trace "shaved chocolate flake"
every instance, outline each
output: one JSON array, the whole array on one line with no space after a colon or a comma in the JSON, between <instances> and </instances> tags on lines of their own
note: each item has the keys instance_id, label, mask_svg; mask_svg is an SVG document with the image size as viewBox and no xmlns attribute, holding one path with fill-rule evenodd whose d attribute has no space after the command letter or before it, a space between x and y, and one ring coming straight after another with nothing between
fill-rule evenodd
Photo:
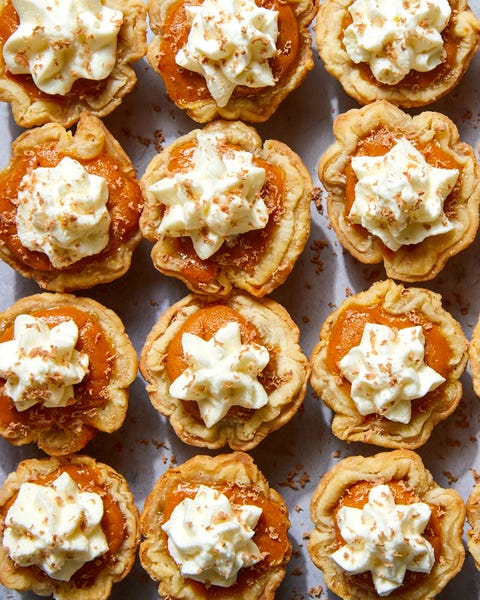
<instances>
[{"instance_id":1,"label":"shaved chocolate flake","mask_svg":"<svg viewBox=\"0 0 480 600\"><path fill-rule=\"evenodd\" d=\"M450 485L458 481L458 477L452 474L450 471L446 470L441 473L447 478L447 479Z\"/></svg>"},{"instance_id":2,"label":"shaved chocolate flake","mask_svg":"<svg viewBox=\"0 0 480 600\"><path fill-rule=\"evenodd\" d=\"M165 137L162 131L163 130L155 130L154 133L154 144L155 150L159 153L164 149L163 145L165 141Z\"/></svg>"},{"instance_id":3,"label":"shaved chocolate flake","mask_svg":"<svg viewBox=\"0 0 480 600\"><path fill-rule=\"evenodd\" d=\"M320 187L315 187L312 194L312 200L319 214L323 215L323 205L322 201L323 197L323 193Z\"/></svg>"}]
</instances>

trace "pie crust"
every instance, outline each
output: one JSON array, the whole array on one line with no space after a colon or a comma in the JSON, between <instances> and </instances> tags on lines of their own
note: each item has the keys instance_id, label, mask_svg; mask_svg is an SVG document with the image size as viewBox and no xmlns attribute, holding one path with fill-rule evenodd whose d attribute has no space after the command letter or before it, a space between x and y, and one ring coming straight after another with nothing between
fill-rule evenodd
<instances>
[{"instance_id":1,"label":"pie crust","mask_svg":"<svg viewBox=\"0 0 480 600\"><path fill-rule=\"evenodd\" d=\"M399 448L416 449L427 441L434 426L453 412L461 399L462 389L460 378L466 367L468 343L460 325L442 306L440 295L427 289L408 287L386 280L374 284L367 290L349 297L326 320L320 330L320 340L313 349L311 357L312 372L310 382L316 393L333 412L332 431L338 438L348 441L358 441L388 448ZM434 337L428 342L427 331L433 324L449 349L448 372L444 374L446 381L425 396L412 402L412 420L407 424L391 421L378 414L362 416L351 397L348 381L341 376L340 372L332 372L327 360L332 330L343 313L351 307L378 307L390 315L410 318L412 324L422 324L427 342L432 346L436 344ZM428 362L428 349L426 345L426 356ZM419 317L427 323L422 323Z\"/></svg>"},{"instance_id":2,"label":"pie crust","mask_svg":"<svg viewBox=\"0 0 480 600\"><path fill-rule=\"evenodd\" d=\"M164 274L176 277L184 282L191 291L204 294L227 295L234 288L242 289L260 297L271 292L285 281L292 270L307 241L310 229L310 204L313 192L313 182L301 158L282 142L275 140L262 141L254 129L240 122L216 121L179 138L150 162L141 180L146 203L139 223L144 237L155 243L152 252L152 259L156 268ZM235 241L228 247L224 244L211 258L203 260L199 259L191 245L178 247L178 243L190 242L190 238L177 238L158 234L158 227L163 217L164 207L149 190L150 186L164 177L171 177L174 173L169 166L170 160L182 147L195 144L199 132L220 134L225 140L226 144L251 153L254 158L266 162L281 175L283 191L276 206L275 192L269 193L268 182L264 185L261 194L270 212L266 229L238 235ZM193 258L186 260L186 251Z\"/></svg>"},{"instance_id":3,"label":"pie crust","mask_svg":"<svg viewBox=\"0 0 480 600\"><path fill-rule=\"evenodd\" d=\"M130 160L120 145L103 124L101 120L89 113L83 112L74 134L55 123L50 123L23 133L13 142L10 164L0 172L0 176L8 177L23 158L37 155L39 148L48 147L59 154L59 160L66 155L82 163L86 169L95 169L85 163L106 157L114 161L116 171L123 179L117 179L114 173L109 186L109 200L107 205L112 221L110 228L110 240L105 249L98 254L84 258L63 268L53 268L50 262L47 268L38 268L36 260L25 261L23 257L9 248L5 239L0 240L0 258L25 277L33 278L43 289L60 292L89 288L95 285L112 281L122 276L130 267L132 255L142 238L139 227L139 219L143 204L143 199L134 168ZM16 202L16 187L12 193L7 183L7 196L5 200L9 207ZM9 210L4 216L6 224L15 221ZM129 212L130 223L126 222L124 215L125 211ZM37 165L33 164L27 168L32 169ZM45 258L44 253L36 253Z\"/></svg>"},{"instance_id":4,"label":"pie crust","mask_svg":"<svg viewBox=\"0 0 480 600\"><path fill-rule=\"evenodd\" d=\"M163 38L171 38L171 44L178 45L179 33L176 29L173 33L167 29L167 21L170 11L180 11L183 5L196 5L200 3L196 0L149 0L148 5L149 22L154 35L147 48L147 58L153 68L165 81L168 89L169 85L173 86L172 100L194 120L202 124L217 118L234 120L238 119L253 122L263 122L269 118L288 94L299 86L314 66L311 35L309 27L316 13L316 0L281 0L280 4L288 4L298 27L298 54L292 65L279 78L275 85L254 89L242 87L236 89L226 106L220 108L207 90L196 98L181 97L181 91L177 86L181 85L179 77L172 77L170 84L167 74L164 74L162 67L163 56L162 43ZM277 51L280 56L291 52L292 38L287 34L282 48L277 46ZM191 84L205 89L205 81L202 75L195 74ZM268 8L272 8L272 1L260 1ZM181 74L182 70L179 66L177 71Z\"/></svg>"},{"instance_id":5,"label":"pie crust","mask_svg":"<svg viewBox=\"0 0 480 600\"><path fill-rule=\"evenodd\" d=\"M77 586L73 580L75 575L68 582L52 579L37 567L20 567L11 559L6 549L0 544L0 581L5 587L15 590L24 591L31 590L41 596L52 596L57 600L102 600L108 598L113 584L123 579L130 571L134 563L140 538L139 515L126 480L111 467L84 455L72 455L68 457L62 457L22 460L15 471L8 476L0 492L0 530L2 538L5 525L6 510L23 483L35 481L49 474L72 465L77 465L94 470L102 487L110 494L122 513L124 521L124 538L114 557L106 562L96 575L95 579L86 587Z\"/></svg>"},{"instance_id":6,"label":"pie crust","mask_svg":"<svg viewBox=\"0 0 480 600\"><path fill-rule=\"evenodd\" d=\"M38 89L29 75L11 77L8 72L3 57L3 44L0 43L0 100L11 103L14 120L19 126L27 128L53 122L69 127L77 122L82 112L88 111L98 117L106 116L119 106L124 96L132 90L136 83L137 78L131 64L144 56L146 51L146 6L142 0L103 0L106 6L121 11L125 17L117 39L117 55L115 67L108 77L98 82L89 82L85 80L78 80L70 92L64 96L46 94ZM0 12L10 5L11 0L0 0ZM28 93L32 85L35 91Z\"/></svg>"},{"instance_id":7,"label":"pie crust","mask_svg":"<svg viewBox=\"0 0 480 600\"><path fill-rule=\"evenodd\" d=\"M465 554L462 537L465 515L465 506L459 494L454 489L444 489L438 486L418 455L410 450L395 450L378 454L368 457L352 456L340 461L322 477L312 497L311 504L311 519L315 526L310 536L308 547L309 554L315 565L322 570L326 585L336 594L345 600L372 600L379 597L375 592L359 588L344 570L336 564L330 556L336 549L336 539L334 511L345 491L358 482L370 482L374 485L400 481L422 501L437 509L441 545L440 555L435 557L435 561L431 572L418 579L415 586L397 588L387 596L396 600L432 600L461 569Z\"/></svg>"},{"instance_id":8,"label":"pie crust","mask_svg":"<svg viewBox=\"0 0 480 600\"><path fill-rule=\"evenodd\" d=\"M480 571L480 485L478 482L473 488L466 502L466 511L468 522L471 526L471 529L467 531L467 547L474 560L476 566Z\"/></svg>"},{"instance_id":9,"label":"pie crust","mask_svg":"<svg viewBox=\"0 0 480 600\"><path fill-rule=\"evenodd\" d=\"M348 55L343 44L343 35L346 24L351 19L348 9L355 0L325 0L320 6L316 21L315 35L318 51L328 73L340 81L346 93L363 105L379 100L387 100L396 105L406 108L426 105L437 100L449 92L458 84L468 67L470 62L477 50L480 42L480 23L468 5L466 0L448 0L452 11L450 20L442 35L446 43L447 59L432 71L424 73L412 71L401 81L394 85L383 84L375 79L367 63L355 64Z\"/></svg>"},{"instance_id":10,"label":"pie crust","mask_svg":"<svg viewBox=\"0 0 480 600\"><path fill-rule=\"evenodd\" d=\"M474 391L477 396L480 397L480 317L473 330L471 340L469 346L469 363L471 374Z\"/></svg>"},{"instance_id":11,"label":"pie crust","mask_svg":"<svg viewBox=\"0 0 480 600\"><path fill-rule=\"evenodd\" d=\"M11 422L7 425L0 425L0 435L16 446L34 442L46 453L54 456L63 455L80 450L99 431L110 433L120 428L125 418L128 405L128 388L137 375L137 358L135 350L124 330L121 320L115 313L92 299L76 297L68 294L58 294L42 293L20 299L0 315L0 337L12 325L18 315L54 309L73 308L86 313L101 330L110 348L110 354L100 358L109 365L110 373L96 373L95 379L108 374L110 380L101 392L102 403L92 405L64 416L65 409L59 408L42 409L56 416L54 421L45 426L40 426L41 416L32 422ZM31 411L37 415L36 404L25 412ZM91 354L91 349L86 346L81 350ZM8 398L2 394L1 401L5 402ZM98 342L94 347L97 351L101 347ZM88 365L95 366L95 361L90 360ZM2 391L4 379L0 380ZM11 410L16 413L14 406ZM97 360L98 365L102 364Z\"/></svg>"},{"instance_id":12,"label":"pie crust","mask_svg":"<svg viewBox=\"0 0 480 600\"><path fill-rule=\"evenodd\" d=\"M147 383L147 391L154 407L162 414L168 417L173 428L180 439L190 445L215 449L227 445L236 450L248 450L253 448L271 432L276 430L288 422L298 410L305 396L309 370L308 360L303 354L299 345L299 330L287 312L281 305L270 299L254 299L241 291L221 300L214 300L191 294L170 307L160 318L147 337L140 359L140 370ZM254 326L270 355L270 361L265 370L269 372L265 386L268 396L268 403L260 409L241 409L234 406L220 421L208 428L202 419L195 403L176 399L168 392L172 381L168 374L166 362L170 344L187 319L203 308L214 305L225 305L237 311L249 324Z\"/></svg>"},{"instance_id":13,"label":"pie crust","mask_svg":"<svg viewBox=\"0 0 480 600\"><path fill-rule=\"evenodd\" d=\"M383 261L387 276L406 282L424 281L432 279L442 270L448 259L469 246L475 238L479 222L480 184L480 168L472 148L460 140L458 129L448 117L439 113L427 111L412 117L386 101L379 101L360 109L352 109L341 115L334 121L334 133L336 140L321 157L318 168L319 177L328 192L327 205L329 219L341 243L353 257L365 264L375 264ZM365 138L378 130L395 137L405 137L415 145L421 144L443 154L453 160L460 172L456 185L447 198L444 207L447 215L454 228L446 233L428 237L421 243L401 246L396 252L386 248L378 236L373 235L361 226L353 224L346 213L346 171L350 166L351 158L356 154L358 146Z\"/></svg>"},{"instance_id":14,"label":"pie crust","mask_svg":"<svg viewBox=\"0 0 480 600\"><path fill-rule=\"evenodd\" d=\"M279 513L278 528L287 532L290 524L287 508L280 494L270 486L249 455L242 452L234 452L215 456L197 455L177 467L168 469L160 478L147 498L140 519L141 530L146 539L140 544L140 556L141 564L153 579L159 582L159 595L172 600L183 599L207 600L212 597L206 587L182 576L178 567L167 548L167 537L160 528L165 521L165 510L168 497L180 487L186 485L193 487L201 485L227 487L233 485L254 489L258 496L263 497L275 505ZM276 590L284 578L287 564L291 555L291 545L287 536L287 545L281 557L266 568L257 569L253 567L245 585L239 590L237 586L232 589L215 586L215 598L222 600L273 600ZM273 531L271 536L274 541L278 533Z\"/></svg>"}]
</instances>

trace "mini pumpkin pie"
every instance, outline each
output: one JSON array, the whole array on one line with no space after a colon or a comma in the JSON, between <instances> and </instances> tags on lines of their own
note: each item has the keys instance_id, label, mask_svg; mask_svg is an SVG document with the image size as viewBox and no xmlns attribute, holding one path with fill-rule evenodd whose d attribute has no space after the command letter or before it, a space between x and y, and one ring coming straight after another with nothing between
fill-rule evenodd
<instances>
[{"instance_id":1,"label":"mini pumpkin pie","mask_svg":"<svg viewBox=\"0 0 480 600\"><path fill-rule=\"evenodd\" d=\"M373 600L384 596L398 600L432 600L461 569L465 555L462 538L465 515L465 506L459 494L454 489L443 489L437 484L416 453L408 450L396 450L368 457L354 456L342 460L323 476L311 499L311 517L315 527L310 536L308 551L315 565L322 570L326 585L343 600Z\"/></svg>"},{"instance_id":2,"label":"mini pumpkin pie","mask_svg":"<svg viewBox=\"0 0 480 600\"><path fill-rule=\"evenodd\" d=\"M268 294L285 281L305 245L310 229L310 203L313 191L312 180L300 157L280 141L272 140L262 141L254 129L239 122L218 121L179 138L150 162L141 181L146 203L139 222L143 235L155 244L152 251L152 259L158 271L181 279L195 293L226 295L234 288L244 289L256 296Z\"/></svg>"},{"instance_id":3,"label":"mini pumpkin pie","mask_svg":"<svg viewBox=\"0 0 480 600\"><path fill-rule=\"evenodd\" d=\"M480 170L472 148L460 140L456 125L447 117L437 112L423 112L413 118L384 100L359 109L353 109L337 117L334 123L334 133L336 140L321 157L318 169L319 176L328 192L327 203L329 219L342 245L358 260L366 264L384 263L387 276L402 281L423 281L433 279L443 268L447 260L471 244L477 232L480 195Z\"/></svg>"},{"instance_id":4,"label":"mini pumpkin pie","mask_svg":"<svg viewBox=\"0 0 480 600\"><path fill-rule=\"evenodd\" d=\"M11 103L14 120L22 127L32 127L55 121L68 128L77 121L84 110L100 117L105 116L114 110L136 83L136 74L130 64L145 55L146 49L146 5L139 0L2 0L0 6L0 100Z\"/></svg>"},{"instance_id":5,"label":"mini pumpkin pie","mask_svg":"<svg viewBox=\"0 0 480 600\"><path fill-rule=\"evenodd\" d=\"M32 278L42 287L51 291L67 291L89 287L114 280L123 275L130 268L132 254L140 241L139 219L143 204L143 197L130 159L99 119L88 113L83 113L74 134L57 124L49 124L27 131L13 142L10 164L0 172L0 258L24 276Z\"/></svg>"},{"instance_id":6,"label":"mini pumpkin pie","mask_svg":"<svg viewBox=\"0 0 480 600\"><path fill-rule=\"evenodd\" d=\"M349 441L359 441L389 448L417 448L426 442L434 426L453 412L461 399L462 389L460 378L466 366L467 354L467 341L459 323L442 307L441 296L429 290L418 288L405 288L389 280L376 283L366 291L350 296L325 320L320 332L320 340L314 348L311 357L312 372L311 383L316 393L334 413L331 431L339 438Z\"/></svg>"},{"instance_id":7,"label":"mini pumpkin pie","mask_svg":"<svg viewBox=\"0 0 480 600\"><path fill-rule=\"evenodd\" d=\"M148 6L151 30L155 34L147 49L147 57L152 67L163 77L169 97L193 119L202 123L216 118L235 119L257 122L267 121L287 95L301 84L314 65L309 26L315 14L315 0L150 0Z\"/></svg>"},{"instance_id":8,"label":"mini pumpkin pie","mask_svg":"<svg viewBox=\"0 0 480 600\"><path fill-rule=\"evenodd\" d=\"M120 319L115 313L93 300L66 294L43 293L20 299L0 315L0 435L15 445L34 442L49 455L64 455L81 449L98 431L113 432L122 425L127 411L129 386L137 374L137 356Z\"/></svg>"},{"instance_id":9,"label":"mini pumpkin pie","mask_svg":"<svg viewBox=\"0 0 480 600\"><path fill-rule=\"evenodd\" d=\"M281 496L270 486L249 455L239 451L214 457L198 455L177 467L168 469L160 478L147 498L140 519L142 532L145 538L140 547L140 561L153 580L159 582L159 596L175 600L183 598L231 600L272 600L285 575L286 567L291 555L291 546L288 536L290 523L286 506Z\"/></svg>"},{"instance_id":10,"label":"mini pumpkin pie","mask_svg":"<svg viewBox=\"0 0 480 600\"><path fill-rule=\"evenodd\" d=\"M440 98L449 92L458 84L477 50L480 42L480 23L465 0L406 0L325 0L320 6L317 17L315 34L318 50L328 72L340 81L345 91L360 103L365 104L382 99L403 107L424 106Z\"/></svg>"},{"instance_id":11,"label":"mini pumpkin pie","mask_svg":"<svg viewBox=\"0 0 480 600\"><path fill-rule=\"evenodd\" d=\"M466 511L468 522L472 528L467 531L467 543L468 549L474 560L476 566L480 571L480 485L478 482L473 488L466 502Z\"/></svg>"},{"instance_id":12,"label":"mini pumpkin pie","mask_svg":"<svg viewBox=\"0 0 480 600\"><path fill-rule=\"evenodd\" d=\"M0 582L7 588L22 591L31 590L42 596L52 596L58 600L103 600L109 597L112 585L125 577L133 566L139 542L138 514L132 495L124 478L112 468L87 456L73 455L67 457L23 460L16 470L8 476L0 492Z\"/></svg>"},{"instance_id":13,"label":"mini pumpkin pie","mask_svg":"<svg viewBox=\"0 0 480 600\"><path fill-rule=\"evenodd\" d=\"M255 299L244 293L239 292L221 300L214 300L191 294L168 309L161 317L148 336L140 357L140 369L147 383L147 389L152 403L159 412L168 417L177 435L187 444L210 448L220 448L227 444L233 449L244 450L253 448L270 432L276 430L290 420L299 408L305 395L309 369L308 361L301 351L299 344L299 331L287 312L281 305L270 299Z\"/></svg>"}]
</instances>

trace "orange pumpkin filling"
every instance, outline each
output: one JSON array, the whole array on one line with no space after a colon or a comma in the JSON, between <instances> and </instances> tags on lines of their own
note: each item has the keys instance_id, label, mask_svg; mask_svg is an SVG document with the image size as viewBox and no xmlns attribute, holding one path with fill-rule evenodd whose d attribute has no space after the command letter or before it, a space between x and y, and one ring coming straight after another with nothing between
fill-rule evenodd
<instances>
[{"instance_id":1,"label":"orange pumpkin filling","mask_svg":"<svg viewBox=\"0 0 480 600\"><path fill-rule=\"evenodd\" d=\"M274 231L280 221L284 211L285 187L285 174L282 169L255 156L253 160L255 165L264 169L266 177L264 185L260 193L268 209L269 219L265 228L244 233L239 236L236 241L226 247L225 243L211 258L203 260L199 258L189 237L169 238L168 242L181 261L181 272L190 282L212 282L217 275L219 270L237 268L251 273L264 254L270 242ZM166 176L170 177L179 172L186 172L192 168L192 159L196 144L188 142L175 148L170 157Z\"/></svg>"},{"instance_id":2,"label":"orange pumpkin filling","mask_svg":"<svg viewBox=\"0 0 480 600\"><path fill-rule=\"evenodd\" d=\"M345 490L334 510L336 547L339 548L346 544L340 533L337 521L337 514L342 506L360 509L367 503L370 490L375 486L383 482L360 481ZM438 506L428 504L431 511L430 519L422 535L433 547L436 561L440 557L442 549L442 541L440 521L441 515L441 510ZM391 490L396 504L406 505L424 501L416 495L414 491L408 487L404 480L393 480L386 483ZM348 575L349 579L358 587L366 590L375 591L371 573L367 572L354 575ZM398 590L402 590L417 585L421 579L429 576L425 573L414 572L407 570L403 583Z\"/></svg>"},{"instance_id":3,"label":"orange pumpkin filling","mask_svg":"<svg viewBox=\"0 0 480 600\"><path fill-rule=\"evenodd\" d=\"M360 139L352 156L368 156L375 157L384 155L392 149L400 137L406 137L424 157L427 163L433 167L448 169L458 169L461 173L462 167L455 161L454 157L440 146L438 140L434 138L428 142L421 142L414 135L402 132L392 131L383 126L371 131L364 137ZM355 187L358 181L350 161L345 168L346 183L345 194L345 215L349 214L355 199ZM452 215L455 209L454 204L455 191L452 191L444 201L444 211L447 216ZM353 225L360 229L364 229L359 225Z\"/></svg>"},{"instance_id":4,"label":"orange pumpkin filling","mask_svg":"<svg viewBox=\"0 0 480 600\"><path fill-rule=\"evenodd\" d=\"M15 434L18 429L28 432L32 430L43 431L53 428L64 429L76 428L79 432L79 436L84 436L87 442L93 435L93 430L84 422L106 404L108 397L107 389L112 375L112 362L115 357L115 351L96 317L86 311L70 306L64 306L32 312L32 316L43 319L50 328L67 319L73 319L79 330L78 340L76 350L87 353L89 357L89 370L82 382L74 386L75 394L75 403L67 407L47 408L40 404L35 405L24 411L17 411L14 402L5 393L4 380L0 378L0 428L3 432ZM13 323L0 335L0 343L12 340L14 336Z\"/></svg>"},{"instance_id":5,"label":"orange pumpkin filling","mask_svg":"<svg viewBox=\"0 0 480 600\"><path fill-rule=\"evenodd\" d=\"M99 572L115 561L115 556L123 541L126 534L125 519L118 504L103 481L102 472L90 466L72 463L63 466L50 473L28 481L38 485L47 486L54 482L62 473L67 472L81 490L96 493L101 496L104 508L104 514L100 523L108 545L108 551L104 554L85 564L71 577L70 582L79 588L86 588L91 586ZM4 521L8 511L17 498L18 491L2 508L2 520ZM33 566L24 568L34 570L37 577L48 579L48 576L38 567Z\"/></svg>"},{"instance_id":6,"label":"orange pumpkin filling","mask_svg":"<svg viewBox=\"0 0 480 600\"><path fill-rule=\"evenodd\" d=\"M447 78L455 65L455 60L459 44L461 44L461 40L455 37L450 22L441 33L446 53L445 59L431 71L421 72L412 69L401 81L393 86L379 82L373 74L368 63L363 62L355 65L355 68L360 70L364 79L368 80L371 84L387 88L394 87L417 88L428 88ZM352 18L349 12L345 11L342 29L342 37L345 30L352 22Z\"/></svg>"},{"instance_id":7,"label":"orange pumpkin filling","mask_svg":"<svg viewBox=\"0 0 480 600\"><path fill-rule=\"evenodd\" d=\"M421 325L425 339L425 350L424 359L426 364L447 379L449 374L449 367L451 356L451 351L448 342L439 325L430 321L419 311L413 311L403 315L397 315L388 312L379 305L368 306L356 304L348 307L341 311L330 331L327 350L326 366L329 371L341 377L341 373L338 364L343 357L354 347L359 346L366 323L372 323L384 325L398 329ZM441 386L428 394L422 399L417 399L411 408L421 410L422 402L430 402L442 388ZM351 385L349 381L342 377L342 388L349 395Z\"/></svg>"},{"instance_id":8,"label":"orange pumpkin filling","mask_svg":"<svg viewBox=\"0 0 480 600\"><path fill-rule=\"evenodd\" d=\"M76 160L90 173L103 177L107 181L109 192L107 206L111 219L109 241L105 249L98 255L84 258L62 269L67 271L71 269L79 270L100 257L104 259L114 256L124 242L128 240L138 227L138 221L143 204L143 200L139 186L133 177L124 173L122 166L116 159L106 153L88 160L82 160L75 156L71 156ZM0 238L5 246L16 258L32 268L44 271L49 271L54 269L47 255L41 252L32 251L22 245L18 237L15 221L16 205L20 183L25 174L38 167L55 167L67 153L60 153L53 142L37 148L32 152L27 152L18 156L16 160L0 173Z\"/></svg>"},{"instance_id":9,"label":"orange pumpkin filling","mask_svg":"<svg viewBox=\"0 0 480 600\"><path fill-rule=\"evenodd\" d=\"M288 539L288 521L283 507L266 497L260 489L252 485L242 485L226 482L216 485L208 485L224 495L236 506L249 504L256 505L263 510L256 527L253 539L264 557L260 562L250 567L241 569L238 575L236 583L228 588L213 586L208 587L208 598L215 598L220 599L227 595L230 599L233 593L238 593L240 598L241 591L248 586L248 581L260 576L272 566L281 564L289 550L290 545ZM166 497L164 512L164 522L168 521L175 507L186 498L193 498L198 489L195 484L189 485L180 485L170 490ZM199 597L206 593L206 587L201 583L189 579L189 583L199 590ZM167 544L167 534L162 531L165 545Z\"/></svg>"},{"instance_id":10,"label":"orange pumpkin filling","mask_svg":"<svg viewBox=\"0 0 480 600\"><path fill-rule=\"evenodd\" d=\"M168 94L174 102L184 106L193 102L204 101L212 98L202 75L179 67L175 61L175 57L179 50L186 45L190 29L190 24L186 12L186 6L197 6L202 4L204 0L177 0L168 9L165 20L160 48L160 57L157 67L164 79ZM278 35L276 43L277 53L270 61L270 65L275 81L280 84L288 75L297 62L301 43L296 17L290 3L280 0L255 0L258 6L278 12ZM237 86L233 93L232 98L257 95L262 88L255 89L244 86Z\"/></svg>"},{"instance_id":11,"label":"orange pumpkin filling","mask_svg":"<svg viewBox=\"0 0 480 600\"><path fill-rule=\"evenodd\" d=\"M108 78L100 81L81 79L75 81L70 91L64 95L53 95L45 93L36 86L30 74L14 74L8 71L2 57L2 74L7 78L21 85L32 100L47 100L54 97L56 102L61 102L67 105L78 103L78 97L93 96L100 96L106 87L106 82ZM2 49L7 40L18 28L20 20L11 0L6 0L0 11L0 49Z\"/></svg>"},{"instance_id":12,"label":"orange pumpkin filling","mask_svg":"<svg viewBox=\"0 0 480 600\"><path fill-rule=\"evenodd\" d=\"M207 341L212 338L220 328L233 321L239 323L242 343L247 344L255 343L266 346L264 341L253 324L245 319L238 311L226 305L220 304L214 304L203 308L195 312L187 318L173 338L168 347L166 362L166 366L168 377L172 381L179 377L188 366L185 360L182 345L182 335L187 332L197 336ZM268 395L275 389L276 350L269 347L270 359L268 364L258 377L258 381L262 384ZM193 401L183 401L188 410L201 419L197 403ZM239 407L232 407L228 414L249 414L251 410Z\"/></svg>"}]
</instances>

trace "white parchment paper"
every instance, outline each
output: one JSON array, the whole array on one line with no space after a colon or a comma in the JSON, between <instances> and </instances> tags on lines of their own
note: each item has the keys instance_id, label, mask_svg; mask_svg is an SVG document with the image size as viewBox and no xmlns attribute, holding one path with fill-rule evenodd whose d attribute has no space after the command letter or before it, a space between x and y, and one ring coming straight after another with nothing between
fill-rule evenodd
<instances>
[{"instance_id":1,"label":"white parchment paper","mask_svg":"<svg viewBox=\"0 0 480 600\"><path fill-rule=\"evenodd\" d=\"M284 496L290 511L293 554L285 580L277 593L278 599L337 598L325 588L321 575L308 556L305 537L312 528L309 512L310 498L321 476L341 458L357 454L370 455L383 449L356 443L347 444L336 439L330 430L331 415L309 388L303 407L290 423L264 440L251 454L272 485ZM301 330L301 343L304 353L309 355L318 338L320 326L332 309L340 304L348 293L366 290L373 282L386 277L382 266L365 267L344 252L329 227L327 218L313 207L311 236L289 279L271 296L286 307ZM182 462L191 456L209 452L187 446L178 440L168 422L152 408L140 374L131 388L129 410L123 427L114 434L98 434L83 452L113 466L127 478L140 510L155 481L168 467ZM319 156L333 142L332 123L337 115L357 105L325 71L318 59L315 67L301 87L290 95L272 118L256 128L263 138L276 138L286 143L300 155L318 186L317 167ZM159 147L198 126L168 101L160 78L143 59L137 63L138 85L117 110L105 119L105 123L130 156L140 177ZM95 299L117 312L139 353L146 336L161 313L189 292L180 281L162 275L153 268L150 258L150 244L144 241L135 254L131 270L118 281L78 293ZM474 483L474 473L480 470L479 432L480 404L473 392L469 372L463 376L464 394L460 406L450 418L436 427L430 439L418 452L441 486L456 488L466 500ZM420 285L442 293L445 307L461 322L468 339L480 313L480 239L478 235L471 247L451 260L436 280ZM427 107L448 115L459 127L462 138L477 150L480 134L480 58L480 54L473 60L461 84L443 100ZM149 579L137 560L135 567L124 581L115 585L111 597L117 600L144 600L158 598L156 584ZM0 261L0 311L22 297L42 291ZM480 575L468 555L463 570L438 597L444 600L480 598ZM21 459L42 456L33 444L17 448L0 438L0 485ZM11 142L23 131L15 125L8 105L0 104L0 168L8 164ZM13 592L0 586L0 600L32 600L36 595ZM469 3L480 18L480 0Z\"/></svg>"}]
</instances>

